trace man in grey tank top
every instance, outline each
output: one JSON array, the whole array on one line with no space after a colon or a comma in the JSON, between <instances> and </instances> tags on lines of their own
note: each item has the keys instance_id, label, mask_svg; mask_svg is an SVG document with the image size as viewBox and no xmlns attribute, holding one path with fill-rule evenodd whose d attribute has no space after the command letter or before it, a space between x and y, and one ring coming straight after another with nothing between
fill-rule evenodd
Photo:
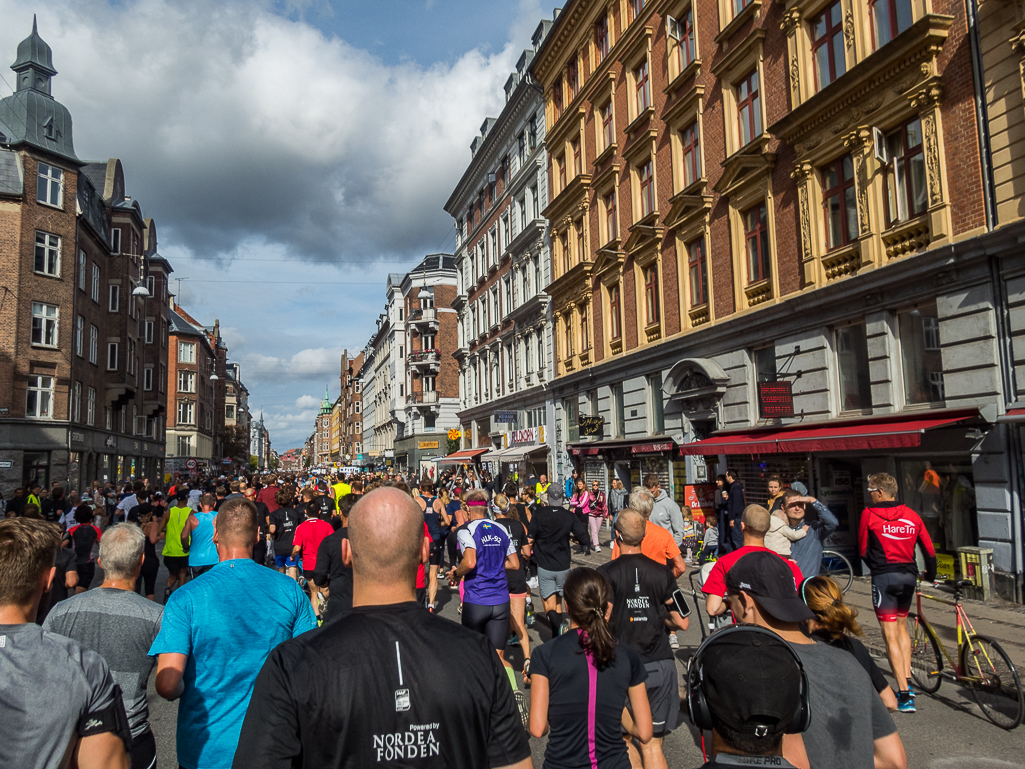
<instances>
[{"instance_id":1,"label":"man in grey tank top","mask_svg":"<svg viewBox=\"0 0 1025 769\"><path fill-rule=\"evenodd\" d=\"M160 629L163 608L133 591L142 567L145 536L137 525L123 522L108 529L100 543L99 563L104 572L104 581L99 587L57 604L44 621L43 628L75 640L100 655L106 661L115 682L121 687L132 738L130 757L132 769L148 769L156 763L156 745L148 720L147 683L156 660L147 653Z\"/></svg>"}]
</instances>

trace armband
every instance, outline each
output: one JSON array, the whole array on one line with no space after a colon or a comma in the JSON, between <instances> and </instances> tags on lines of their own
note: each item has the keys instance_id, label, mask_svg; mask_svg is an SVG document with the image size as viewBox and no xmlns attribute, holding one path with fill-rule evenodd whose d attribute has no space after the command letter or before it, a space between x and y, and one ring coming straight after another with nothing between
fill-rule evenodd
<instances>
[{"instance_id":1,"label":"armband","mask_svg":"<svg viewBox=\"0 0 1025 769\"><path fill-rule=\"evenodd\" d=\"M111 704L100 710L87 713L80 718L77 725L77 733L80 737L84 737L111 732L123 740L126 750L130 751L133 741L120 686L114 685L115 696Z\"/></svg>"}]
</instances>

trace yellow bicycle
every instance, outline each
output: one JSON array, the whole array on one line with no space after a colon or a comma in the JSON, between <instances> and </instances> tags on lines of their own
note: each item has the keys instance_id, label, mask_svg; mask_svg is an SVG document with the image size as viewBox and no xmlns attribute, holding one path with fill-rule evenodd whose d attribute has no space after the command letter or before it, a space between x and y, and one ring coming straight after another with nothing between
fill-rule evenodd
<instances>
[{"instance_id":1,"label":"yellow bicycle","mask_svg":"<svg viewBox=\"0 0 1025 769\"><path fill-rule=\"evenodd\" d=\"M946 586L953 587L953 601L922 593L920 587L916 592L916 611L907 617L907 627L911 642L911 678L921 691L934 694L939 688L944 676L959 683L969 690L982 711L995 725L1008 730L1018 727L1025 713L1025 696L1018 673L1013 663L998 642L976 632L961 603L962 588L973 584L968 581L946 582ZM955 608L957 639L957 662L952 656L924 615L922 605L922 598ZM949 672L943 669L943 658L949 663Z\"/></svg>"}]
</instances>

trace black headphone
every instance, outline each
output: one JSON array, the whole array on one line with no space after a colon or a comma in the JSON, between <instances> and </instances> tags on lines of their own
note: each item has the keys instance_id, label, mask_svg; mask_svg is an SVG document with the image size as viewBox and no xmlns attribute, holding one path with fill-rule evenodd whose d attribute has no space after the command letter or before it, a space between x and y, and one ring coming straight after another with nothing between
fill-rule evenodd
<instances>
[{"instance_id":1,"label":"black headphone","mask_svg":"<svg viewBox=\"0 0 1025 769\"><path fill-rule=\"evenodd\" d=\"M703 678L702 659L707 647L731 634L741 632L756 632L770 637L785 646L795 661L800 671L800 705L792 720L784 729L785 733L801 733L807 730L811 722L811 707L808 680L802 661L790 644L775 633L754 625L734 625L715 632L704 640L689 661L686 680L687 684L686 697L688 713L693 724L702 730L711 730L713 726L713 718L701 686Z\"/></svg>"}]
</instances>

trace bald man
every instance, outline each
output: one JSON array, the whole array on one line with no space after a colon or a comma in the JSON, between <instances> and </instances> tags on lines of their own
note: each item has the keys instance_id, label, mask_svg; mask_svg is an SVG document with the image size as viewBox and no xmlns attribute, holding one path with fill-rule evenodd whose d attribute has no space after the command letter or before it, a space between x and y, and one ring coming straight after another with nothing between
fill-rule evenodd
<instances>
[{"instance_id":1,"label":"bald man","mask_svg":"<svg viewBox=\"0 0 1025 769\"><path fill-rule=\"evenodd\" d=\"M238 769L259 766L269 769L291 769L298 761L307 766L368 766L382 763L436 767L532 767L528 742L503 665L486 637L426 611L416 603L416 573L429 557L429 542L423 535L423 513L409 495L394 488L382 487L362 497L349 514L348 539L342 540L342 558L353 569L353 608L343 622L329 623L315 633L280 644L271 654L258 677L232 765Z\"/></svg>"}]
</instances>

